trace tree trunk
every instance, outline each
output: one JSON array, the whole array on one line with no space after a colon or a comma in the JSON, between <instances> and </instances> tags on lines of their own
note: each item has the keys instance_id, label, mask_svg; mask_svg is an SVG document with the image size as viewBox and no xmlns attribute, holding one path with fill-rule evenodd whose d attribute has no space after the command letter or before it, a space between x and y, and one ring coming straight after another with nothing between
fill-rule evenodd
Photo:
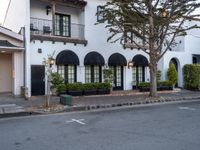
<instances>
[{"instance_id":1,"label":"tree trunk","mask_svg":"<svg viewBox=\"0 0 200 150\"><path fill-rule=\"evenodd\" d=\"M157 63L154 63L150 62L150 92L149 96L152 97L158 97L157 90Z\"/></svg>"}]
</instances>

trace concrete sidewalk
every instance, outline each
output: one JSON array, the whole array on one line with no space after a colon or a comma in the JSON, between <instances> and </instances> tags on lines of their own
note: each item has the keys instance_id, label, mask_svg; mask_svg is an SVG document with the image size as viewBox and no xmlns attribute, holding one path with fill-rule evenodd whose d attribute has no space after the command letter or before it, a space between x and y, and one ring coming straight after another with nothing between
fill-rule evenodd
<instances>
[{"instance_id":1,"label":"concrete sidewalk","mask_svg":"<svg viewBox=\"0 0 200 150\"><path fill-rule=\"evenodd\" d=\"M7 114L23 114L23 113L27 114L35 112L40 113L52 113L68 111L87 110L103 108L114 107L119 107L124 106L135 105L151 103L156 103L172 101L190 100L199 99L200 101L200 93L199 91L195 91L181 90L177 89L173 91L165 91L159 92L159 94L160 98L156 99L149 99L148 97L148 93L149 92L145 93L130 91L122 91L112 92L112 94L108 95L83 96L81 97L73 97L73 107L59 105L59 97L52 97L51 100L51 106L56 106L57 108L53 111L50 110L44 111L45 97L46 96L31 97L28 101L23 98L18 97L14 97L10 94L0 94L0 118Z\"/></svg>"}]
</instances>

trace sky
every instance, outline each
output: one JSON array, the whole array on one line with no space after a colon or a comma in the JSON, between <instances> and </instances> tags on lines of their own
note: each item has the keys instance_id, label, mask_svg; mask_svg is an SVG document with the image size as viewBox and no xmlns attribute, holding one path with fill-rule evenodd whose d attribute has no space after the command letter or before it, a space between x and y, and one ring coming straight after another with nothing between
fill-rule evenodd
<instances>
[{"instance_id":1,"label":"sky","mask_svg":"<svg viewBox=\"0 0 200 150\"><path fill-rule=\"evenodd\" d=\"M0 0L0 24L2 24L6 13L7 8L9 1L10 0ZM3 4L5 5L2 5Z\"/></svg>"}]
</instances>

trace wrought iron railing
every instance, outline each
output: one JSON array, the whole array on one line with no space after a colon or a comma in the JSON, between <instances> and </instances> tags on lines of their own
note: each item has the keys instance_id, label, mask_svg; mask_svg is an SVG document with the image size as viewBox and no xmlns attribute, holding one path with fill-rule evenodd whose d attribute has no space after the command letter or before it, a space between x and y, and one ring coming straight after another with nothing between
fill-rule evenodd
<instances>
[{"instance_id":1,"label":"wrought iron railing","mask_svg":"<svg viewBox=\"0 0 200 150\"><path fill-rule=\"evenodd\" d=\"M35 18L31 18L30 21L30 30L32 35L48 35L52 36L53 35L57 35L57 36L60 34L55 33L55 29L53 27L53 21L51 20ZM74 38L84 39L85 31L85 26L81 24L79 24L71 23L69 27L69 31L70 31L69 37Z\"/></svg>"}]
</instances>

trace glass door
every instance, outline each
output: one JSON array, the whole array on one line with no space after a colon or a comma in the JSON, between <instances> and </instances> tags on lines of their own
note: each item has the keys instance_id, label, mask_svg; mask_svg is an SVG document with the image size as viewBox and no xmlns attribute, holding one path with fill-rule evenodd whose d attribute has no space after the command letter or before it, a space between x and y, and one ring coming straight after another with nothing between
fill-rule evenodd
<instances>
[{"instance_id":1,"label":"glass door","mask_svg":"<svg viewBox=\"0 0 200 150\"><path fill-rule=\"evenodd\" d=\"M113 74L113 90L123 90L123 66L113 66L111 67Z\"/></svg>"}]
</instances>

